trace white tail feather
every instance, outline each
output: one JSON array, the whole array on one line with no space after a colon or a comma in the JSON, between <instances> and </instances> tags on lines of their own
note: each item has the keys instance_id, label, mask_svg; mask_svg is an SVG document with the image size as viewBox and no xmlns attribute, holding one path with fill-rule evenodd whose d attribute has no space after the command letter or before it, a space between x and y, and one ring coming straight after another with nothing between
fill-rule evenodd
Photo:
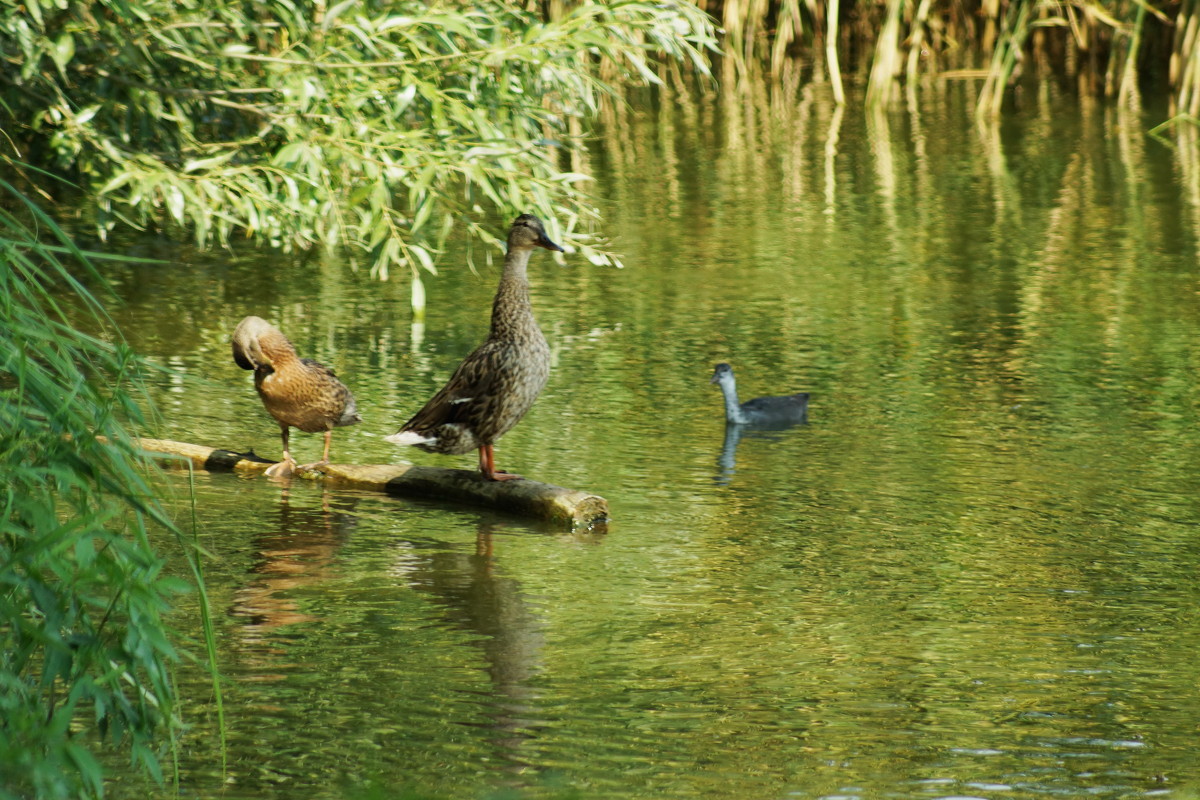
<instances>
[{"instance_id":1,"label":"white tail feather","mask_svg":"<svg viewBox=\"0 0 1200 800\"><path fill-rule=\"evenodd\" d=\"M404 446L414 446L435 441L434 437L424 436L413 431L404 430L390 436L384 437L384 441L397 445Z\"/></svg>"}]
</instances>

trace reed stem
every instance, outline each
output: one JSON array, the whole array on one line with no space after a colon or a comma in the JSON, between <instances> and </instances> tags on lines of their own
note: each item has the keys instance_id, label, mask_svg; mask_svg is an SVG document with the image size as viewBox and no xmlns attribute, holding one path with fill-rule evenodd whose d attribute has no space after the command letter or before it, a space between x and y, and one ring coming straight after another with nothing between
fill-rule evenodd
<instances>
[{"instance_id":1,"label":"reed stem","mask_svg":"<svg viewBox=\"0 0 1200 800\"><path fill-rule=\"evenodd\" d=\"M826 50L826 60L835 102L839 106L843 106L846 102L838 60L837 44L838 28L839 0L829 0L827 15Z\"/></svg>"}]
</instances>

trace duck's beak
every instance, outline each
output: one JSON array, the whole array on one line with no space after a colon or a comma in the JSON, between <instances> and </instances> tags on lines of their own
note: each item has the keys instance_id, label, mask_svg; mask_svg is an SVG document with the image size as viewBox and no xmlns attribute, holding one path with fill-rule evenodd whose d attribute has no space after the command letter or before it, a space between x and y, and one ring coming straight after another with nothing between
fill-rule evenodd
<instances>
[{"instance_id":1,"label":"duck's beak","mask_svg":"<svg viewBox=\"0 0 1200 800\"><path fill-rule=\"evenodd\" d=\"M714 384L718 383L718 373L714 372L710 380L710 384Z\"/></svg>"},{"instance_id":2,"label":"duck's beak","mask_svg":"<svg viewBox=\"0 0 1200 800\"><path fill-rule=\"evenodd\" d=\"M537 246L553 251L561 252L565 252L563 248L543 234L542 234L537 242Z\"/></svg>"}]
</instances>

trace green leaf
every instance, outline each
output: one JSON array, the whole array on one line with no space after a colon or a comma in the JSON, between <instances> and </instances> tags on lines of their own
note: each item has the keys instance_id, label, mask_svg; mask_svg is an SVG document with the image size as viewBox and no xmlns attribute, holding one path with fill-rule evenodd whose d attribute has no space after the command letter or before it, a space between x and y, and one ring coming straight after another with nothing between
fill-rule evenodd
<instances>
[{"instance_id":1,"label":"green leaf","mask_svg":"<svg viewBox=\"0 0 1200 800\"><path fill-rule=\"evenodd\" d=\"M171 185L164 188L164 199L170 216L178 223L183 224L184 220L185 199L182 190L177 186Z\"/></svg>"},{"instance_id":2,"label":"green leaf","mask_svg":"<svg viewBox=\"0 0 1200 800\"><path fill-rule=\"evenodd\" d=\"M431 273L436 273L433 261L429 253L424 247L414 244L410 244L408 248L409 252L416 256L417 260L421 263L422 268Z\"/></svg>"},{"instance_id":3,"label":"green leaf","mask_svg":"<svg viewBox=\"0 0 1200 800\"><path fill-rule=\"evenodd\" d=\"M89 791L97 797L103 794L103 772L99 764L88 750L80 745L73 742L67 742L63 747L69 759L83 780L85 785Z\"/></svg>"},{"instance_id":4,"label":"green leaf","mask_svg":"<svg viewBox=\"0 0 1200 800\"><path fill-rule=\"evenodd\" d=\"M81 109L74 117L76 124L83 125L91 121L101 109L100 104L94 104Z\"/></svg>"},{"instance_id":5,"label":"green leaf","mask_svg":"<svg viewBox=\"0 0 1200 800\"><path fill-rule=\"evenodd\" d=\"M110 179L110 180L97 190L97 193L101 195L108 194L125 185L134 179L135 176L130 172L119 172Z\"/></svg>"},{"instance_id":6,"label":"green leaf","mask_svg":"<svg viewBox=\"0 0 1200 800\"><path fill-rule=\"evenodd\" d=\"M234 157L234 152L227 152L219 155L206 158L196 159L189 159L184 162L183 172L188 173L209 170L227 163Z\"/></svg>"},{"instance_id":7,"label":"green leaf","mask_svg":"<svg viewBox=\"0 0 1200 800\"><path fill-rule=\"evenodd\" d=\"M66 67L73 59L75 55L75 47L74 38L71 33L67 32L60 35L55 42L51 51L51 57L61 73L65 76L66 72Z\"/></svg>"},{"instance_id":8,"label":"green leaf","mask_svg":"<svg viewBox=\"0 0 1200 800\"><path fill-rule=\"evenodd\" d=\"M329 31L335 24L344 11L359 5L360 0L341 0L343 1L335 4L327 10L325 18L322 22L322 30Z\"/></svg>"}]
</instances>

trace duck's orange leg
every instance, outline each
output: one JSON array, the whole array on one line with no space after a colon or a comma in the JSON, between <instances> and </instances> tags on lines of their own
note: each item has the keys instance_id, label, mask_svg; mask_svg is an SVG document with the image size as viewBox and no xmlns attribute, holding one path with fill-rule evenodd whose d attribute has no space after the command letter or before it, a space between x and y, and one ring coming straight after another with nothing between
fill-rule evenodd
<instances>
[{"instance_id":1,"label":"duck's orange leg","mask_svg":"<svg viewBox=\"0 0 1200 800\"><path fill-rule=\"evenodd\" d=\"M479 449L479 467L481 472L486 479L494 481L502 481L520 479L522 476L512 473L496 470L494 463L494 454L493 445L482 445Z\"/></svg>"},{"instance_id":2,"label":"duck's orange leg","mask_svg":"<svg viewBox=\"0 0 1200 800\"><path fill-rule=\"evenodd\" d=\"M304 465L298 466L296 471L309 471L329 465L329 457L331 445L332 429L325 431L325 439L322 459L320 461Z\"/></svg>"},{"instance_id":3,"label":"duck's orange leg","mask_svg":"<svg viewBox=\"0 0 1200 800\"><path fill-rule=\"evenodd\" d=\"M290 477L293 473L295 466L295 462L290 455L289 450L289 428L286 424L280 423L283 452L283 459L266 470L264 474L270 477Z\"/></svg>"}]
</instances>

